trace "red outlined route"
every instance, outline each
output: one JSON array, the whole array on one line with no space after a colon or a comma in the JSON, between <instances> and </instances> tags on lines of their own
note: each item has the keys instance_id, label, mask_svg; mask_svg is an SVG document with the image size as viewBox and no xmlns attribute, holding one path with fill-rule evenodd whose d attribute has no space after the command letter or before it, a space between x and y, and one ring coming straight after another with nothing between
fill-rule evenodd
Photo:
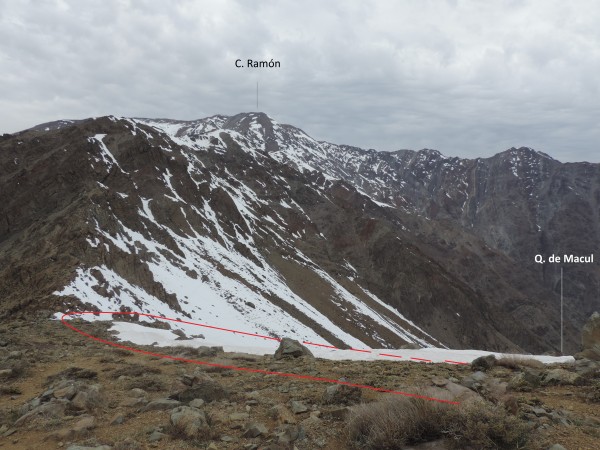
<instances>
[{"instance_id":1,"label":"red outlined route","mask_svg":"<svg viewBox=\"0 0 600 450\"><path fill-rule=\"evenodd\" d=\"M281 372L227 365L178 357L144 350L124 345L94 336L83 331L67 322L68 317L86 315L135 315L201 327L277 341L281 341L281 338L262 335L203 324L138 312L98 312L86 311L84 312L72 312L64 313L61 318L61 323L65 326L85 337L110 346L150 356L158 357L192 364L208 366L240 371L270 375L343 385L384 393L393 394L448 404L458 405L460 402L404 392L380 388L374 386L357 384L349 382L314 376ZM311 343L304 341L303 344L335 349L339 348L322 344ZM400 358L399 356L381 353L377 356ZM372 353L372 350L349 349L353 351ZM423 362L430 362L432 361L421 358L410 358ZM445 361L454 364L468 364L462 362L450 361Z\"/></svg>"}]
</instances>

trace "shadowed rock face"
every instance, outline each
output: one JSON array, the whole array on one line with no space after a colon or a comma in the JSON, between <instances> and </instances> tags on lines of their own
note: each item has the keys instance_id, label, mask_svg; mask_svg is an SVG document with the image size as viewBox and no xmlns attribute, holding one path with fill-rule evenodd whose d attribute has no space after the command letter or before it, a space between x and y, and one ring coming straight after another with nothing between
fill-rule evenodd
<instances>
[{"instance_id":1,"label":"shadowed rock face","mask_svg":"<svg viewBox=\"0 0 600 450\"><path fill-rule=\"evenodd\" d=\"M590 317L583 328L582 333L582 349L581 356L594 360L600 361L600 313L594 312Z\"/></svg>"},{"instance_id":2,"label":"shadowed rock face","mask_svg":"<svg viewBox=\"0 0 600 450\"><path fill-rule=\"evenodd\" d=\"M158 312L223 325L224 316L245 322L250 332L324 340L336 346L398 347L406 343L495 350L549 351L559 346L559 265L533 263L534 255L593 254L599 241L600 166L586 163L563 164L529 148L511 149L487 159L464 160L445 157L435 150L383 152L317 142L295 127L279 124L263 114L251 113L189 121L102 118L74 122L60 121L10 136L0 142L0 309L5 316L43 309L58 311L69 308ZM598 265L564 265L566 311L566 351L577 351L581 324L598 305Z\"/></svg>"}]
</instances>

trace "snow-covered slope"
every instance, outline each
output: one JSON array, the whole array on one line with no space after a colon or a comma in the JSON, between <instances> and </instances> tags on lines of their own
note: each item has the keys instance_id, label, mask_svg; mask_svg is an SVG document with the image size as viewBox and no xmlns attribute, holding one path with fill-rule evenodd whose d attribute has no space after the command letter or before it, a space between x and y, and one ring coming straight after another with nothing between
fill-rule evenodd
<instances>
[{"instance_id":1,"label":"snow-covered slope","mask_svg":"<svg viewBox=\"0 0 600 450\"><path fill-rule=\"evenodd\" d=\"M6 219L0 222L0 243L3 247L0 286L8 312L23 310L23 302L54 308L140 311L259 333L321 342L341 348L397 348L410 342L423 346L540 352L555 349L559 342L555 273L532 263L532 255L554 251L589 251L591 243L599 241L598 166L586 164L565 165L529 148L510 149L491 158L470 160L446 157L434 150L381 152L318 141L293 126L281 124L261 112L230 116L216 116L194 121L108 117L37 127L1 141L0 163L4 174L0 200L6 207ZM593 268L568 268L575 282L567 294L573 307L567 311L565 335L568 345L577 345L577 324L594 304L597 276ZM35 296L27 294L34 285Z\"/></svg>"},{"instance_id":2,"label":"snow-covered slope","mask_svg":"<svg viewBox=\"0 0 600 450\"><path fill-rule=\"evenodd\" d=\"M89 218L94 230L87 239L89 246L107 255L114 254L143 266L148 280L137 282L109 261L98 265L78 267L75 279L55 295L74 296L92 307L104 310L133 310L179 318L186 317L221 326L280 336L292 336L304 340L343 344L353 347L367 347L374 341L381 346L392 345L388 335L395 335L395 342L411 342L425 346L442 344L366 288L347 278L350 288L341 284L315 261L301 251L296 243L309 232L320 241L326 238L314 232L315 225L290 193L289 181L278 172L286 170L276 152L266 153L267 135L260 123L261 116L248 115L237 122L219 116L192 123L162 120L122 119L133 136L142 136L170 160L179 162L179 174L172 173L169 167L153 166L153 189L160 189L149 196L139 184L150 181L138 179L138 170L127 170L109 150L106 134L96 134L89 139L99 157L92 154L90 164L109 175L119 175L121 188L110 187L102 182L101 187L116 192L93 207L103 209L102 218L94 214ZM293 265L303 269L327 291L323 299L313 303L288 285L286 277L293 277ZM285 142L314 143L312 139L294 134L299 132L272 122L278 145L294 153L299 149L285 147ZM236 162L220 165L220 155L230 156L237 152ZM263 181L251 176L242 181L246 171L262 172ZM157 297L153 292L157 284L170 301ZM278 252L279 268L271 262L273 252ZM348 332L346 322L351 322L355 330ZM284 273L281 264L292 266ZM245 165L237 165L245 157Z\"/></svg>"}]
</instances>

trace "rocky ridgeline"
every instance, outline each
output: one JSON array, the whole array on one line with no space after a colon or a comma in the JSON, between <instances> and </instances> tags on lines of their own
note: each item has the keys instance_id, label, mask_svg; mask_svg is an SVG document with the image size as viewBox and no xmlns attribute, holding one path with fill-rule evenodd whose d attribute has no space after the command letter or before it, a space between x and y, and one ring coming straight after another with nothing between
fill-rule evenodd
<instances>
[{"instance_id":1,"label":"rocky ridgeline","mask_svg":"<svg viewBox=\"0 0 600 450\"><path fill-rule=\"evenodd\" d=\"M390 398L401 407L393 416L398 423L408 423L428 408L427 413L448 428L444 433L430 426L428 434L408 434L403 444L387 448L452 448L482 439L472 430L482 430L497 448L511 448L522 439L528 439L528 448L547 449L559 442L566 448L593 448L578 439L589 437L591 443L600 438L600 361L581 357L573 364L548 367L526 357L509 359L481 358L468 367L411 363L332 361L317 360L298 342L284 339L274 356L257 356L224 352L220 349L169 348L164 351L181 357L206 361L216 366L185 364L158 358L147 357L85 341L81 343L56 323L40 326L38 339L52 332L56 339L42 347L18 341L19 328L0 332L6 353L0 358L2 405L0 409L0 446L6 445L10 448L65 448L71 450L116 450L156 448L257 449L300 449L384 448L368 444L373 438L365 425L375 410L378 422L384 421L386 408ZM308 375L370 385L460 402L459 406L442 404L399 396L388 396L345 385L322 383L226 369L228 365ZM497 423L514 432L505 436L484 427L478 420ZM34 392L26 401L25 392ZM102 328L93 332L102 336Z\"/></svg>"}]
</instances>

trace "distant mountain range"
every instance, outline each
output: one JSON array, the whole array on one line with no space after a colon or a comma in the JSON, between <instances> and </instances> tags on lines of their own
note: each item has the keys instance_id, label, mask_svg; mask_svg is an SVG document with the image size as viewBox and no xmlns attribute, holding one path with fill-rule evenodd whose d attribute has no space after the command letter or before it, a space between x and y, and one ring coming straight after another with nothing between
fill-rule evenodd
<instances>
[{"instance_id":1,"label":"distant mountain range","mask_svg":"<svg viewBox=\"0 0 600 450\"><path fill-rule=\"evenodd\" d=\"M556 351L559 345L560 264L535 264L534 255L595 254L600 240L600 164L563 163L530 148L512 148L489 158L465 159L446 157L434 150L381 152L317 141L296 127L280 124L263 113L245 113L229 117L220 115L194 121L105 117L85 120L51 122L0 139L0 312L5 317L45 310L133 310L190 319L211 325L352 347L391 348L413 343L425 346L532 352ZM600 272L597 262L590 264L563 264L564 278L566 352L578 351L579 328L592 311L600 308Z\"/></svg>"}]
</instances>

